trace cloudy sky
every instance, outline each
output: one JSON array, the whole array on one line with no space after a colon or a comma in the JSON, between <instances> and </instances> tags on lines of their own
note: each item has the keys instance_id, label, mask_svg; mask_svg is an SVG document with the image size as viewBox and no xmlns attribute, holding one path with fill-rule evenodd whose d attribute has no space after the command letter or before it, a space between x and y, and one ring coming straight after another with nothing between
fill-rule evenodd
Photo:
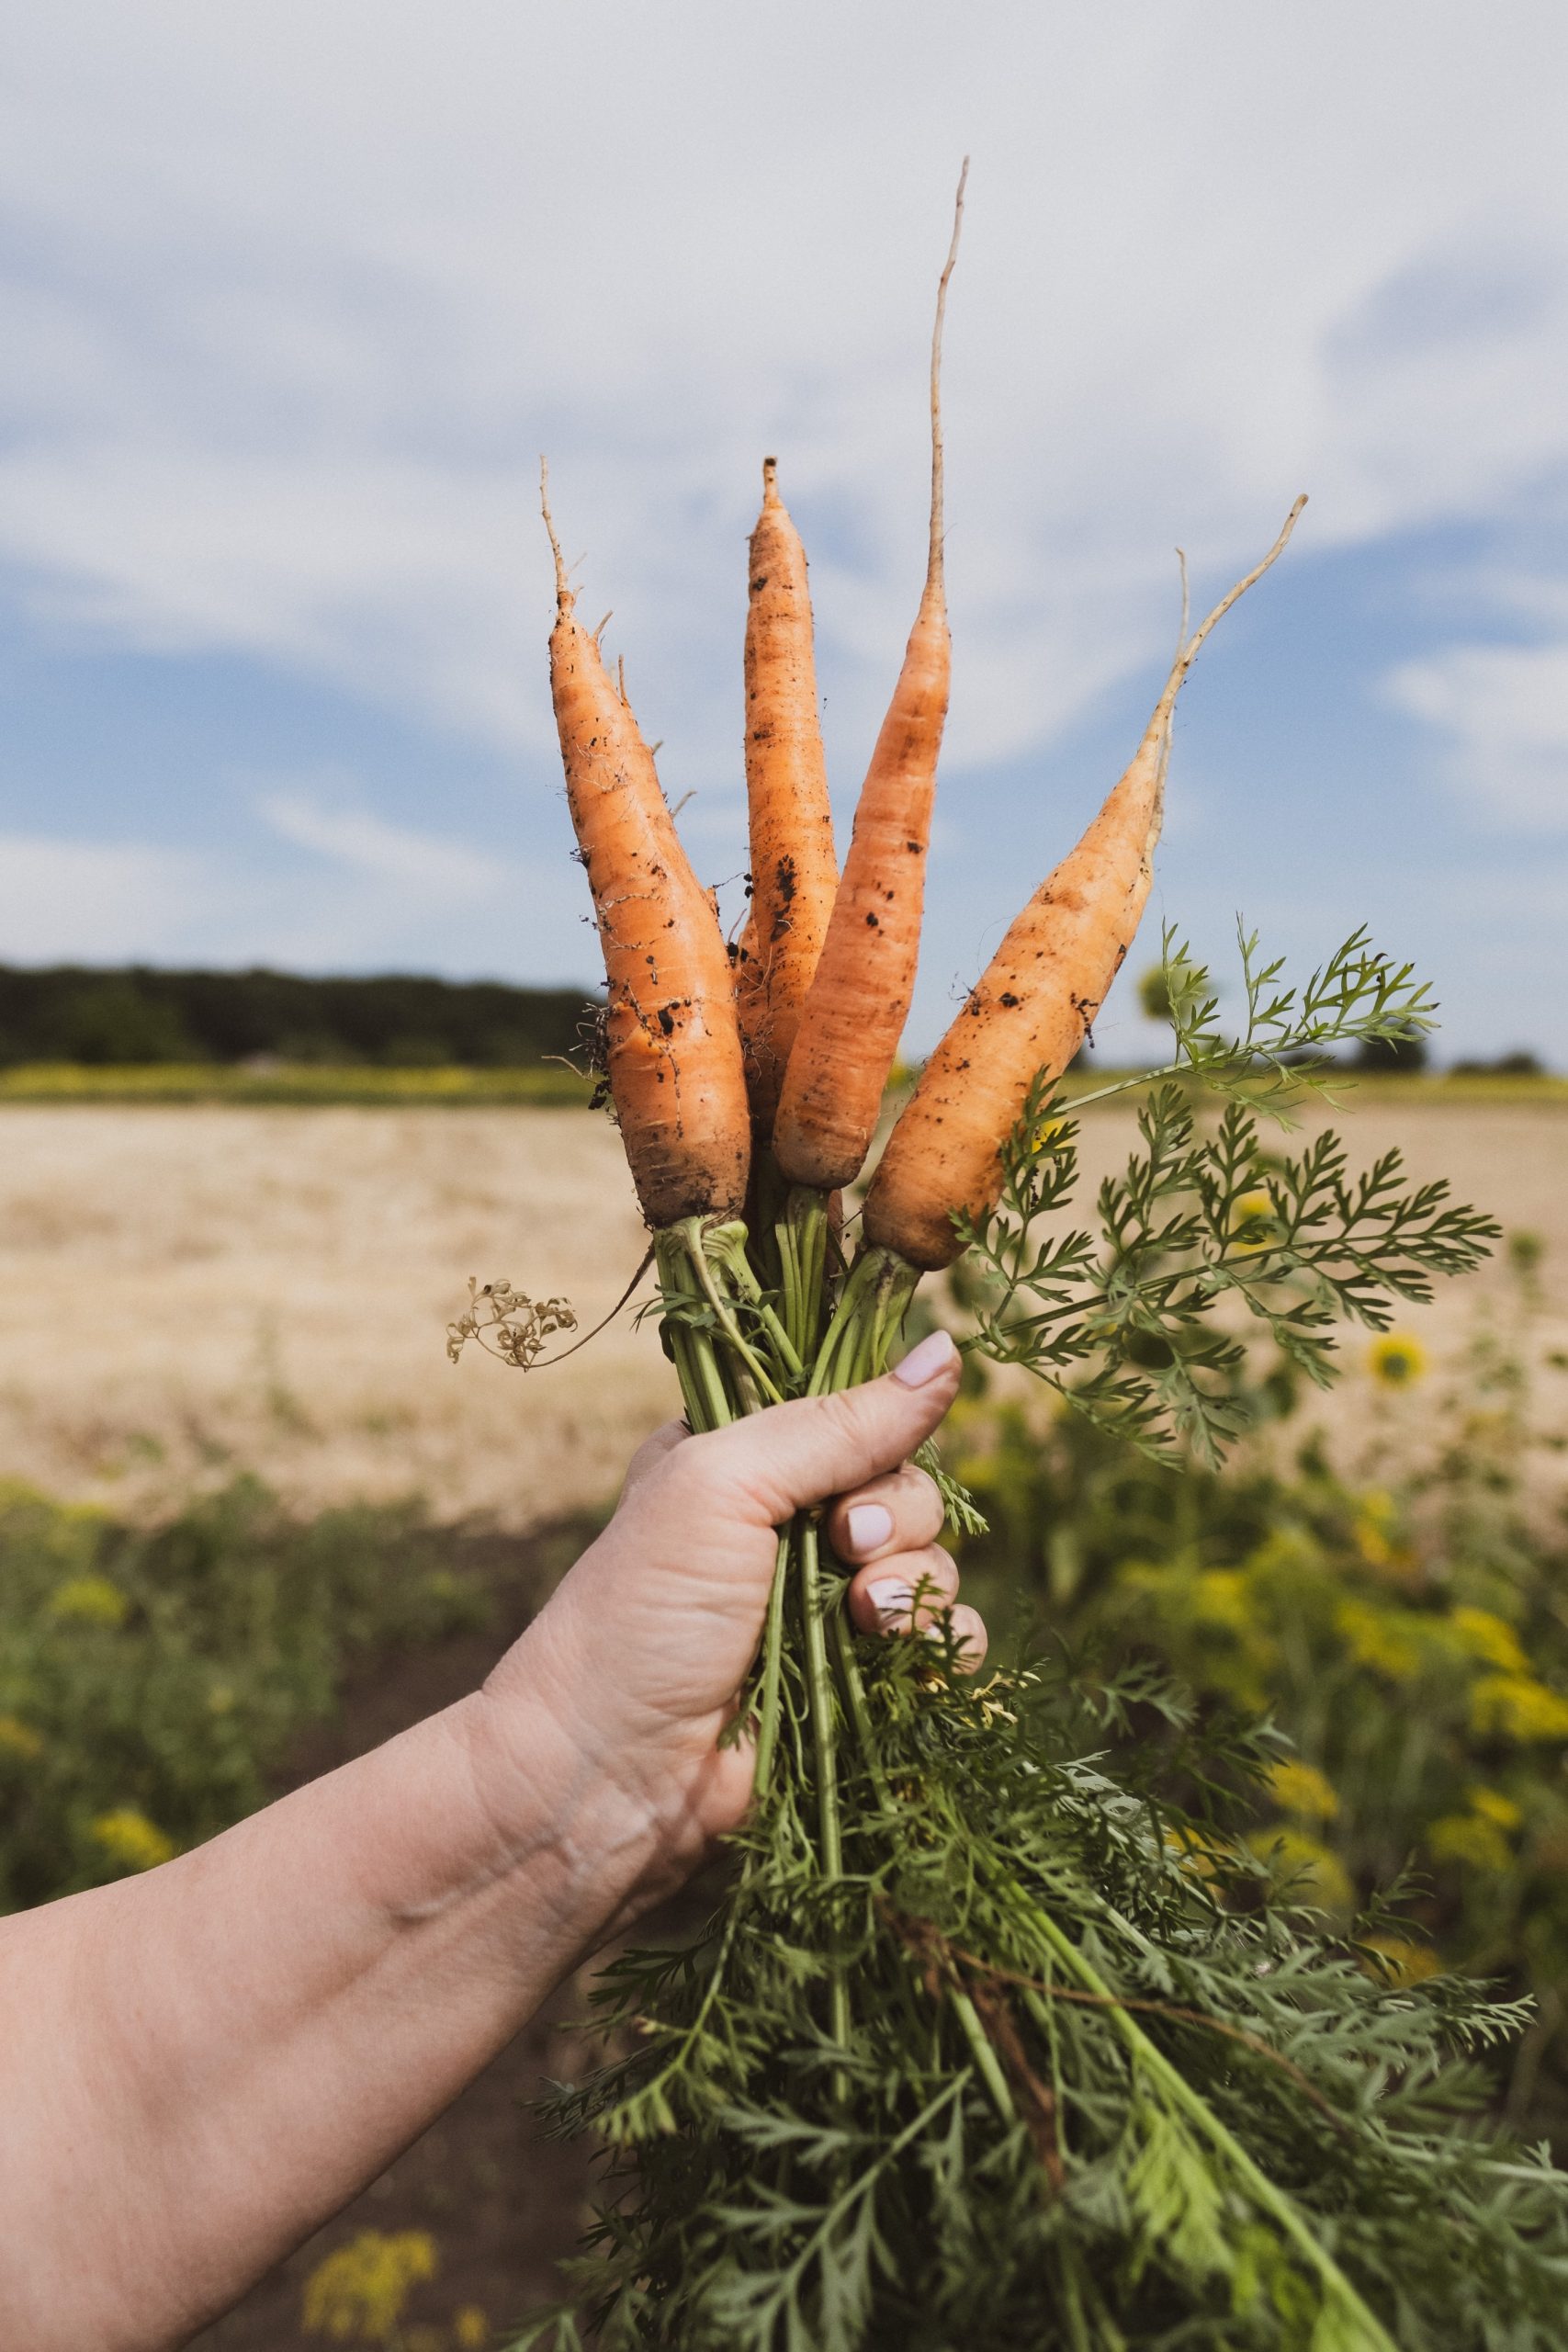
<instances>
[{"instance_id":1,"label":"cloudy sky","mask_svg":"<svg viewBox=\"0 0 1568 2352\"><path fill-rule=\"evenodd\" d=\"M1561 164L1568 17L1561 0L602 0L592 10L485 0L82 0L47 10L7 0L0 85L0 959L247 963L591 981L594 954L559 792L543 657L551 596L535 469L548 450L558 518L627 679L698 865L722 882L745 864L739 750L744 548L771 450L812 558L829 754L846 817L918 597L924 531L924 346L959 157L975 158L948 339L949 569L956 671L915 1046L926 1044L1016 904L1080 829L1135 742L1176 632L1178 543L1206 598L1266 548L1298 490L1313 499L1290 555L1207 649L1182 706L1156 908L1223 959L1238 909L1279 948L1310 960L1361 920L1438 984L1450 1055L1529 1046L1568 1063L1568 177ZM1100 1042L1113 1055L1142 1034L1113 1000Z\"/></svg>"}]
</instances>

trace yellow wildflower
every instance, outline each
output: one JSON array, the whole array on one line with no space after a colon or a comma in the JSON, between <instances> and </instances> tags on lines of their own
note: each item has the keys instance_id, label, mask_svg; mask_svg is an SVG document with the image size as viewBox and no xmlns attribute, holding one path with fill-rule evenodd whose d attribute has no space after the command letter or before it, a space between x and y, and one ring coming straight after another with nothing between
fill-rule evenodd
<instances>
[{"instance_id":1,"label":"yellow wildflower","mask_svg":"<svg viewBox=\"0 0 1568 2352\"><path fill-rule=\"evenodd\" d=\"M1225 1843L1192 1827L1167 1829L1164 1839L1167 1849L1176 1855L1179 1868L1190 1878L1206 1883L1213 1880L1222 1862L1229 1858Z\"/></svg>"},{"instance_id":2,"label":"yellow wildflower","mask_svg":"<svg viewBox=\"0 0 1568 2352\"><path fill-rule=\"evenodd\" d=\"M1452 1610L1449 1622L1459 1643L1467 1653L1508 1674L1528 1674L1528 1662L1514 1628L1495 1613L1467 1605Z\"/></svg>"},{"instance_id":3,"label":"yellow wildflower","mask_svg":"<svg viewBox=\"0 0 1568 2352\"><path fill-rule=\"evenodd\" d=\"M1480 1734L1494 1734L1519 1742L1568 1739L1568 1700L1527 1674L1495 1673L1479 1678L1471 1690L1472 1727Z\"/></svg>"},{"instance_id":4,"label":"yellow wildflower","mask_svg":"<svg viewBox=\"0 0 1568 2352\"><path fill-rule=\"evenodd\" d=\"M1426 1841L1434 1860L1458 1863L1492 1873L1502 1873L1509 1868L1513 1858L1506 1838L1495 1824L1473 1814L1442 1815L1428 1826Z\"/></svg>"},{"instance_id":5,"label":"yellow wildflower","mask_svg":"<svg viewBox=\"0 0 1568 2352\"><path fill-rule=\"evenodd\" d=\"M453 2325L455 2342L460 2352L480 2352L491 2337L490 2324L485 2311L469 2303L459 2308L454 2315Z\"/></svg>"},{"instance_id":6,"label":"yellow wildflower","mask_svg":"<svg viewBox=\"0 0 1568 2352\"><path fill-rule=\"evenodd\" d=\"M1270 1828L1253 1831L1247 1842L1271 1871L1277 1883L1286 1888L1292 1899L1332 1911L1348 1911L1352 1907L1353 1893L1348 1874L1337 1854L1319 1841L1293 1828Z\"/></svg>"},{"instance_id":7,"label":"yellow wildflower","mask_svg":"<svg viewBox=\"0 0 1568 2352\"><path fill-rule=\"evenodd\" d=\"M337 2340L385 2345L398 2328L413 2285L434 2278L438 2265L435 2243L427 2232L411 2231L391 2234L368 2230L329 2254L306 2279L303 2296L303 2324L307 2333L324 2335Z\"/></svg>"},{"instance_id":8,"label":"yellow wildflower","mask_svg":"<svg viewBox=\"0 0 1568 2352\"><path fill-rule=\"evenodd\" d=\"M1340 1810L1338 1795L1324 1774L1313 1766L1291 1758L1277 1762L1269 1775L1269 1791L1280 1810L1305 1819L1328 1820L1335 1818Z\"/></svg>"},{"instance_id":9,"label":"yellow wildflower","mask_svg":"<svg viewBox=\"0 0 1568 2352\"><path fill-rule=\"evenodd\" d=\"M1194 1593L1194 1613L1199 1622L1238 1631L1246 1630L1249 1616L1249 1598L1245 1573L1235 1570L1208 1570L1197 1577Z\"/></svg>"},{"instance_id":10,"label":"yellow wildflower","mask_svg":"<svg viewBox=\"0 0 1568 2352\"><path fill-rule=\"evenodd\" d=\"M8 1756L24 1761L30 1760L41 1752L44 1743L38 1733L14 1714L0 1713L0 1756Z\"/></svg>"},{"instance_id":11,"label":"yellow wildflower","mask_svg":"<svg viewBox=\"0 0 1568 2352\"><path fill-rule=\"evenodd\" d=\"M1389 1332L1381 1335L1373 1341L1368 1352L1367 1363L1372 1376L1382 1385L1394 1389L1408 1387L1419 1380L1427 1369L1427 1355L1418 1341L1408 1334Z\"/></svg>"},{"instance_id":12,"label":"yellow wildflower","mask_svg":"<svg viewBox=\"0 0 1568 2352\"><path fill-rule=\"evenodd\" d=\"M146 1871L170 1860L177 1850L173 1841L138 1809L124 1805L97 1815L90 1825L93 1838L108 1858L132 1870Z\"/></svg>"},{"instance_id":13,"label":"yellow wildflower","mask_svg":"<svg viewBox=\"0 0 1568 2352\"><path fill-rule=\"evenodd\" d=\"M57 1587L50 1600L50 1611L57 1620L114 1628L123 1623L130 1606L124 1593L108 1577L94 1573L71 1577Z\"/></svg>"},{"instance_id":14,"label":"yellow wildflower","mask_svg":"<svg viewBox=\"0 0 1568 2352\"><path fill-rule=\"evenodd\" d=\"M1477 1785L1468 1791L1468 1800L1472 1812L1494 1824L1502 1830L1510 1832L1518 1828L1523 1819L1523 1812L1519 1804L1498 1791Z\"/></svg>"},{"instance_id":15,"label":"yellow wildflower","mask_svg":"<svg viewBox=\"0 0 1568 2352\"><path fill-rule=\"evenodd\" d=\"M1272 1246L1278 1238L1275 1205L1269 1194L1260 1190L1240 1195L1232 1205L1232 1233L1238 1250L1254 1251Z\"/></svg>"},{"instance_id":16,"label":"yellow wildflower","mask_svg":"<svg viewBox=\"0 0 1568 2352\"><path fill-rule=\"evenodd\" d=\"M1374 1964L1380 1973L1385 1972L1396 1984L1408 1984L1427 1980L1441 1972L1441 1962L1430 1947L1386 1933L1379 1933L1360 1939L1361 1944L1379 1957Z\"/></svg>"},{"instance_id":17,"label":"yellow wildflower","mask_svg":"<svg viewBox=\"0 0 1568 2352\"><path fill-rule=\"evenodd\" d=\"M1336 1626L1354 1659L1396 1682L1409 1681L1420 1676L1424 1662L1423 1647L1393 1611L1375 1608L1364 1602L1345 1600L1336 1611Z\"/></svg>"}]
</instances>

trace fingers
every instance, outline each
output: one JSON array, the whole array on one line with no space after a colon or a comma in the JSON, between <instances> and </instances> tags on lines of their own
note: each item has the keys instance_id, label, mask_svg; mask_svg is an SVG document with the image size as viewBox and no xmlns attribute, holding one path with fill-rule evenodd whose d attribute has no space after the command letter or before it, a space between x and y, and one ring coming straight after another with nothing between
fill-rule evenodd
<instances>
[{"instance_id":1,"label":"fingers","mask_svg":"<svg viewBox=\"0 0 1568 2352\"><path fill-rule=\"evenodd\" d=\"M953 1603L960 1578L951 1555L933 1544L918 1550L886 1555L859 1570L849 1584L847 1598L852 1622L863 1633L891 1634L924 1634L944 1643L950 1627L959 1670L968 1675L978 1670L987 1655L987 1638L983 1620L971 1606Z\"/></svg>"},{"instance_id":2,"label":"fingers","mask_svg":"<svg viewBox=\"0 0 1568 2352\"><path fill-rule=\"evenodd\" d=\"M837 1498L826 1516L827 1534L838 1557L851 1567L889 1553L917 1551L935 1541L943 1525L943 1507L936 1485L927 1474L909 1464Z\"/></svg>"},{"instance_id":3,"label":"fingers","mask_svg":"<svg viewBox=\"0 0 1568 2352\"><path fill-rule=\"evenodd\" d=\"M949 1334L939 1330L925 1338L891 1374L848 1391L784 1403L691 1442L690 1463L725 1480L736 1498L750 1503L772 1525L781 1524L791 1513L862 1486L903 1461L938 1424L957 1391L962 1359Z\"/></svg>"}]
</instances>

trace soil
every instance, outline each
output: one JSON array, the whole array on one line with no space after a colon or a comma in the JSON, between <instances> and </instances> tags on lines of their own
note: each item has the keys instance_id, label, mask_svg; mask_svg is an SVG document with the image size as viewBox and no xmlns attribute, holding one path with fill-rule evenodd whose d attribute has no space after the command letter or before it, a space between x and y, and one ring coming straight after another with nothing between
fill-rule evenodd
<instances>
[{"instance_id":1,"label":"soil","mask_svg":"<svg viewBox=\"0 0 1568 2352\"><path fill-rule=\"evenodd\" d=\"M561 2291L554 2265L573 2247L587 2211L591 2158L586 2146L547 2140L530 2108L552 2075L572 2071L572 2021L585 2014L586 1976L562 1985L539 2015L434 2124L355 2199L253 2290L235 2309L193 2340L202 2352L319 2352L324 2339L303 2330L304 2281L333 2251L365 2233L428 2232L436 2246L437 2274L411 2291L394 2344L403 2352L457 2352L457 2347L503 2346L523 2316ZM462 1567L481 1572L496 1596L492 1626L379 1662L347 1690L339 1717L300 1744L279 1780L279 1792L360 1754L476 1687L592 1532L592 1521L573 1519L528 1536L455 1536ZM455 2325L459 2312L470 2314L461 2335Z\"/></svg>"}]
</instances>

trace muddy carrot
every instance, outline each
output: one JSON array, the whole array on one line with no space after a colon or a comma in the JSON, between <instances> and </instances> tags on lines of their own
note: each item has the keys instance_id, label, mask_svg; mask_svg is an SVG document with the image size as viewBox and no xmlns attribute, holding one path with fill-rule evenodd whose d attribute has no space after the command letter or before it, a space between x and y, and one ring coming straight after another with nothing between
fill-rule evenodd
<instances>
[{"instance_id":1,"label":"muddy carrot","mask_svg":"<svg viewBox=\"0 0 1568 2352\"><path fill-rule=\"evenodd\" d=\"M863 1219L866 1238L924 1270L947 1265L960 1253L951 1211L983 1212L997 1197L1003 1175L1000 1150L1037 1076L1058 1077L1077 1052L1125 956L1148 895L1163 811L1164 784L1174 705L1194 658L1214 624L1283 551L1305 499L1297 502L1270 551L1183 643L1132 763L1076 847L1047 878L1016 920L925 1069L894 1130L869 1190Z\"/></svg>"},{"instance_id":2,"label":"muddy carrot","mask_svg":"<svg viewBox=\"0 0 1568 2352\"><path fill-rule=\"evenodd\" d=\"M829 1190L849 1182L860 1170L870 1144L913 992L938 756L949 698L951 662L943 574L940 362L947 289L956 258L967 163L959 181L952 243L940 282L931 351L931 390L932 452L929 551L925 586L890 707L883 723L857 807L853 832L828 929L786 1071L774 1131L774 1153L783 1174L793 1183Z\"/></svg>"},{"instance_id":3,"label":"muddy carrot","mask_svg":"<svg viewBox=\"0 0 1568 2352\"><path fill-rule=\"evenodd\" d=\"M578 621L543 482L542 501L556 566L558 612L549 644L551 684L571 816L592 896L607 978L606 1050L608 1081L637 1190L648 1223L656 1230L699 1213L734 1216L745 1198L750 1150L750 1121L730 965L714 906L692 872L633 712L603 666L598 640Z\"/></svg>"},{"instance_id":4,"label":"muddy carrot","mask_svg":"<svg viewBox=\"0 0 1568 2352\"><path fill-rule=\"evenodd\" d=\"M781 1086L831 915L838 879L828 786L818 718L811 614L804 548L777 489L775 458L763 460L763 504L750 543L749 606L745 642L745 763L749 801L751 906L737 960L738 1000L754 1125L763 1138L772 1133Z\"/></svg>"}]
</instances>

